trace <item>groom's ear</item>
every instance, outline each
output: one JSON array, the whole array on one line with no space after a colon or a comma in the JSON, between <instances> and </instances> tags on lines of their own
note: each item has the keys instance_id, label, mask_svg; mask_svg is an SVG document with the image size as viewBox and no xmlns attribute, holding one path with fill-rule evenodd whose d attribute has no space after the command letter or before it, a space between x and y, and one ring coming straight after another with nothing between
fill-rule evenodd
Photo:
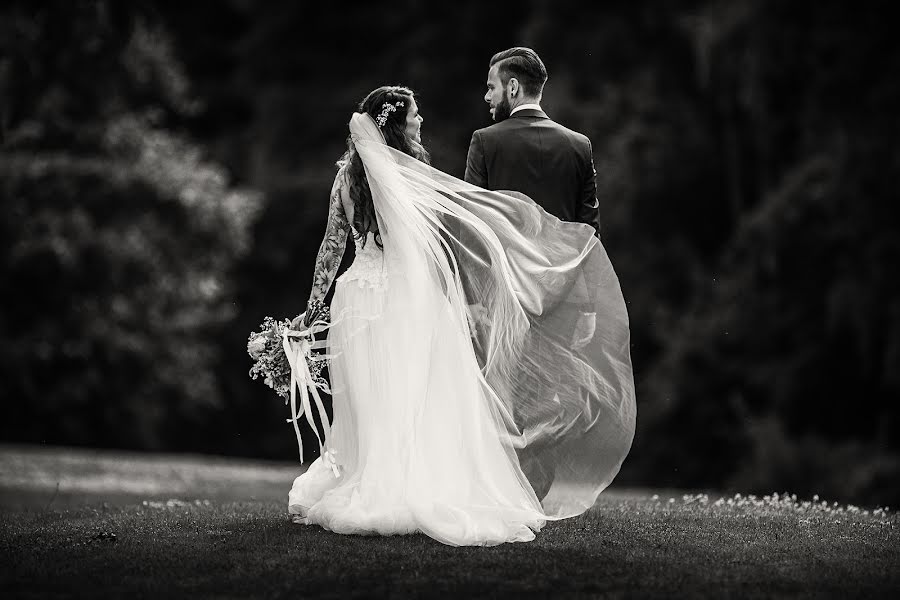
<instances>
[{"instance_id":1,"label":"groom's ear","mask_svg":"<svg viewBox=\"0 0 900 600\"><path fill-rule=\"evenodd\" d=\"M516 78L510 78L508 84L507 88L511 97L516 97L520 88L520 84Z\"/></svg>"}]
</instances>

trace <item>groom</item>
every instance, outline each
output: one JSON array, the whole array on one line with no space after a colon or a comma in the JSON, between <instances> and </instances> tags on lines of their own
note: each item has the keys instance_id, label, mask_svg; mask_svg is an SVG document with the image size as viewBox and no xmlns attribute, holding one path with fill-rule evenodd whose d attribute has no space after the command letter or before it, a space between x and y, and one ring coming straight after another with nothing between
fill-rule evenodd
<instances>
[{"instance_id":1,"label":"groom","mask_svg":"<svg viewBox=\"0 0 900 600\"><path fill-rule=\"evenodd\" d=\"M511 190L524 193L550 213L562 220L590 224L599 235L599 206L596 196L596 183L591 144L588 138L553 121L541 110L542 89L548 77L546 67L533 49L516 47L495 54L490 61L485 99L496 124L474 132L468 152L465 181L489 190Z\"/></svg>"},{"instance_id":2,"label":"groom","mask_svg":"<svg viewBox=\"0 0 900 600\"><path fill-rule=\"evenodd\" d=\"M568 129L550 119L540 107L543 87L548 77L545 66L536 52L528 48L516 47L495 54L490 61L485 99L488 104L495 124L474 132L468 152L465 182L490 190L510 190L524 193L550 213L562 220L586 223L593 228L599 238L599 204L596 198L596 178L590 141L586 136ZM552 454L540 449L542 442L534 440L539 446L518 451L521 466L539 499L544 498L556 477ZM530 394L533 404L519 408L514 418L523 431L529 426L521 421L526 413L537 422L551 419L559 403L557 393L567 388L566 381L538 381ZM577 351L592 341L596 328L596 315L594 306L584 306L572 330L555 332L570 339L572 351ZM541 347L540 333L531 341Z\"/></svg>"}]
</instances>

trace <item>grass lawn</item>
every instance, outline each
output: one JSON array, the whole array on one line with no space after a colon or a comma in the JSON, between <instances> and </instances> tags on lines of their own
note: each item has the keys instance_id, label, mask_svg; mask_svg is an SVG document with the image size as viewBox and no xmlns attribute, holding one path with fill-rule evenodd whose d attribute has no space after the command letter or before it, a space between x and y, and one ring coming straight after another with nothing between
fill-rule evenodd
<instances>
[{"instance_id":1,"label":"grass lawn","mask_svg":"<svg viewBox=\"0 0 900 600\"><path fill-rule=\"evenodd\" d=\"M75 597L213 597L217 598L423 596L470 597L524 596L766 596L900 597L900 522L892 511L875 513L804 504L785 499L738 499L716 505L714 498L649 491L608 491L587 515L548 525L533 542L486 548L450 548L421 535L386 538L336 535L316 527L294 525L285 514L286 493L298 469L290 464L241 461L192 456L165 456L83 450L0 446L0 598Z\"/></svg>"}]
</instances>

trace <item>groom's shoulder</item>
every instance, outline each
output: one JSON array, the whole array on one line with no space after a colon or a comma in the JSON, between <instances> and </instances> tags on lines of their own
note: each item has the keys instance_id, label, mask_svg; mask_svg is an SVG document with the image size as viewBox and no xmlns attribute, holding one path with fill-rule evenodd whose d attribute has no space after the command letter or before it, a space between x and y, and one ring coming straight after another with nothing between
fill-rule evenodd
<instances>
[{"instance_id":1,"label":"groom's shoulder","mask_svg":"<svg viewBox=\"0 0 900 600\"><path fill-rule=\"evenodd\" d=\"M546 131L548 129L553 131L559 136L567 139L577 145L590 147L590 141L586 135L568 128L549 118L537 120L529 120L509 118L503 121L475 131L472 135L483 139L496 139L523 129L537 126Z\"/></svg>"},{"instance_id":2,"label":"groom's shoulder","mask_svg":"<svg viewBox=\"0 0 900 600\"><path fill-rule=\"evenodd\" d=\"M508 119L477 130L472 134L475 136L486 138L497 136L513 129L515 124L511 123L512 119Z\"/></svg>"},{"instance_id":3,"label":"groom's shoulder","mask_svg":"<svg viewBox=\"0 0 900 600\"><path fill-rule=\"evenodd\" d=\"M517 133L529 127L529 122L522 119L507 118L505 120L477 130L473 134L473 138L477 138L482 141L502 143L501 140L516 136ZM542 121L549 121L549 119L545 119Z\"/></svg>"},{"instance_id":4,"label":"groom's shoulder","mask_svg":"<svg viewBox=\"0 0 900 600\"><path fill-rule=\"evenodd\" d=\"M557 130L562 134L574 142L583 145L590 146L590 140L586 135L566 127L554 121L551 121Z\"/></svg>"}]
</instances>

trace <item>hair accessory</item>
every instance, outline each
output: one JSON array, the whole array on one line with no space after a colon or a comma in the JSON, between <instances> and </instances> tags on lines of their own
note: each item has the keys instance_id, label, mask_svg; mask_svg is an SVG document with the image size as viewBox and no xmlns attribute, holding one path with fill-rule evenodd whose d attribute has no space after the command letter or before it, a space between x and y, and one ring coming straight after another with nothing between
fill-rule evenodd
<instances>
[{"instance_id":1,"label":"hair accessory","mask_svg":"<svg viewBox=\"0 0 900 600\"><path fill-rule=\"evenodd\" d=\"M383 103L381 112L375 120L379 128L383 128L386 123L389 113L397 111L397 107L405 107L405 103L402 101L398 101L393 104L387 103Z\"/></svg>"}]
</instances>

